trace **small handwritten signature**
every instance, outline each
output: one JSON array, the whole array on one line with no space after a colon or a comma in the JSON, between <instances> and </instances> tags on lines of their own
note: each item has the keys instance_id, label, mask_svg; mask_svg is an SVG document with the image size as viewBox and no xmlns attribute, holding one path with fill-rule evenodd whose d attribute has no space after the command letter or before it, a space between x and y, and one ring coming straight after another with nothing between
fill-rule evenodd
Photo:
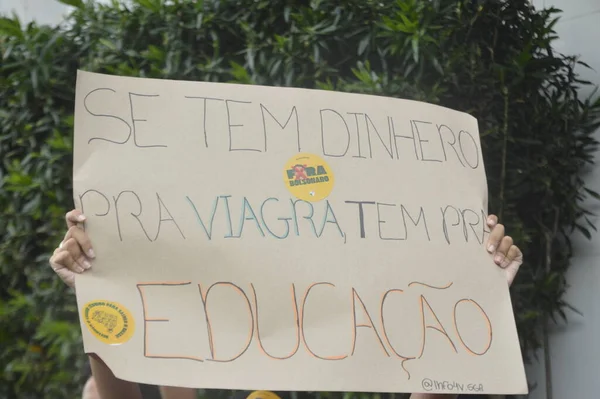
<instances>
[{"instance_id":1,"label":"small handwritten signature","mask_svg":"<svg viewBox=\"0 0 600 399\"><path fill-rule=\"evenodd\" d=\"M484 389L483 384L473 383L460 383L455 381L441 380L437 380L428 378L422 379L422 388L426 391L459 392L482 392Z\"/></svg>"}]
</instances>

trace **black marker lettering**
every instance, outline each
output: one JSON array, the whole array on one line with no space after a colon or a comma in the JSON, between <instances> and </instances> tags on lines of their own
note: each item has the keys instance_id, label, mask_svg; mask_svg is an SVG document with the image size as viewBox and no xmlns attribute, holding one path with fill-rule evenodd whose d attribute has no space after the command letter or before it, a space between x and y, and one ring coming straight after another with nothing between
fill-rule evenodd
<instances>
[{"instance_id":1,"label":"black marker lettering","mask_svg":"<svg viewBox=\"0 0 600 399\"><path fill-rule=\"evenodd\" d=\"M121 230L120 218L119 213L119 201L123 194L129 194L133 195L136 199L139 206L139 210L137 214L132 212L129 214L136 219L143 231L148 240L152 243L152 240L148 234L141 221L139 217L142 214L143 210L142 202L137 194L133 191L128 190L126 191L121 191L118 196L113 198L115 209L116 220L119 237L122 242L123 240Z\"/></svg>"},{"instance_id":2,"label":"black marker lettering","mask_svg":"<svg viewBox=\"0 0 600 399\"><path fill-rule=\"evenodd\" d=\"M160 235L162 223L169 221L173 222L181 235L185 240L185 237L181 229L164 203L160 197L158 193L156 193L159 210L159 222L156 235L153 241L156 241ZM168 214L169 218L163 218L163 209Z\"/></svg>"},{"instance_id":3,"label":"black marker lettering","mask_svg":"<svg viewBox=\"0 0 600 399\"><path fill-rule=\"evenodd\" d=\"M130 110L132 120L133 132L134 143L136 147L143 148L153 148L161 147L163 148L168 146L164 145L142 145L138 143L138 134L136 122L147 122L147 119L137 119L134 114L133 96L150 98L151 97L160 97L157 95L153 95L139 94L128 92L129 96Z\"/></svg>"},{"instance_id":4,"label":"black marker lettering","mask_svg":"<svg viewBox=\"0 0 600 399\"><path fill-rule=\"evenodd\" d=\"M355 120L356 127L357 141L357 145L358 155L352 157L357 158L365 159L367 158L362 155L361 148L360 129L358 116L361 115L361 116L365 114L361 113L355 113L350 112L346 113L349 115L353 115Z\"/></svg>"},{"instance_id":5,"label":"black marker lettering","mask_svg":"<svg viewBox=\"0 0 600 399\"><path fill-rule=\"evenodd\" d=\"M95 113L90 110L87 104L88 99L92 94L103 91L108 91L116 94L116 91L112 89L108 88L99 88L89 92L85 97L83 103L84 107L89 114L98 117L102 117L114 119L119 121L126 125L129 131L126 138L122 141L117 141L99 137L93 137L88 140L88 144L95 140L99 140L108 142L116 144L124 144L128 142L132 134L133 130L131 126L128 122L121 118L117 116L109 114Z\"/></svg>"},{"instance_id":6,"label":"black marker lettering","mask_svg":"<svg viewBox=\"0 0 600 399\"><path fill-rule=\"evenodd\" d=\"M392 146L392 142L393 132L390 128L389 119L388 122L388 127L389 131L388 134L389 142L389 146L385 143L374 124L369 116L365 113L365 121L367 128L368 138L369 144L370 158L373 158L372 152L371 139L371 130L368 125L370 125L379 139L386 151L390 156L391 159L394 159L394 156Z\"/></svg>"},{"instance_id":7,"label":"black marker lettering","mask_svg":"<svg viewBox=\"0 0 600 399\"><path fill-rule=\"evenodd\" d=\"M402 214L404 226L406 234L405 238L408 238L408 231L406 223L406 218L408 217L416 228L421 220L422 218L423 220L423 224L428 240L431 241L427 225L425 214L423 207L420 207L420 210L418 218L416 221L414 219L403 205L401 205Z\"/></svg>"},{"instance_id":8,"label":"black marker lettering","mask_svg":"<svg viewBox=\"0 0 600 399\"><path fill-rule=\"evenodd\" d=\"M399 138L412 140L414 149L415 157L418 161L420 159L419 158L417 150L417 141L414 137L415 133L412 128L412 123L411 126L412 136L405 136L396 134L395 126L393 118L390 117L390 124L392 129L394 140L394 145L396 152L397 159L400 159L398 147L398 140Z\"/></svg>"},{"instance_id":9,"label":"black marker lettering","mask_svg":"<svg viewBox=\"0 0 600 399\"><path fill-rule=\"evenodd\" d=\"M203 101L203 131L204 135L205 147L208 148L207 129L207 122L208 118L207 109L207 102L212 100L213 101L226 101L223 99L217 98L203 97L185 96L185 98L192 99L202 99Z\"/></svg>"},{"instance_id":10,"label":"black marker lettering","mask_svg":"<svg viewBox=\"0 0 600 399\"><path fill-rule=\"evenodd\" d=\"M470 168L475 169L479 166L479 149L475 140L471 134L467 131L461 130L458 136L458 141L462 156ZM475 155L475 160L469 160L465 154L463 143L463 138L465 135L468 136L469 141L471 142L474 148L473 148Z\"/></svg>"},{"instance_id":11,"label":"black marker lettering","mask_svg":"<svg viewBox=\"0 0 600 399\"><path fill-rule=\"evenodd\" d=\"M79 200L81 208L81 213L85 215L85 210L83 198L88 194L91 193L95 193L103 197L106 202L106 212L102 213L95 213L95 216L99 216L103 217L107 215L110 211L111 208L110 201L106 195L99 191L94 189L88 189L90 190L86 190L83 194L79 195ZM83 230L86 231L86 223L83 223Z\"/></svg>"},{"instance_id":12,"label":"black marker lettering","mask_svg":"<svg viewBox=\"0 0 600 399\"><path fill-rule=\"evenodd\" d=\"M263 123L264 139L264 151L267 152L267 143L268 139L267 134L267 130L265 116L265 111L269 114L274 121L279 125L281 129L285 129L289 123L293 115L295 116L296 124L297 146L298 152L301 152L300 137L299 119L297 110L295 106L293 106L286 122L282 125L276 117L267 109L265 105L261 103L260 105Z\"/></svg>"},{"instance_id":13,"label":"black marker lettering","mask_svg":"<svg viewBox=\"0 0 600 399\"><path fill-rule=\"evenodd\" d=\"M478 213L473 210L468 209L461 210L462 221L463 223L463 228L466 242L469 242L469 234L467 229L467 225L470 227L480 245L483 244L483 235L480 239L476 230L475 231L475 227L478 226L482 220L485 225L485 219L481 220L480 221ZM467 215L471 215L475 218L475 222L467 221Z\"/></svg>"},{"instance_id":14,"label":"black marker lettering","mask_svg":"<svg viewBox=\"0 0 600 399\"><path fill-rule=\"evenodd\" d=\"M333 157L342 157L346 155L349 149L350 145L350 130L344 118L341 114L336 111L332 109L320 109L321 127L321 131L322 145L323 155ZM324 124L324 120L323 116L325 112L333 113L338 116L343 123L345 128L345 132L347 136L347 142L345 150L340 154L336 154L328 153L325 148L325 132L326 130ZM327 131L334 130L331 129Z\"/></svg>"},{"instance_id":15,"label":"black marker lettering","mask_svg":"<svg viewBox=\"0 0 600 399\"><path fill-rule=\"evenodd\" d=\"M444 125L437 125L438 132L442 146L444 154L444 158L447 162L447 156L445 148L445 143L449 144L452 149L453 149L455 153L457 158L463 167L464 166L465 166L459 154L457 148L456 150L457 139L454 133L448 126ZM448 141L444 141L442 135L442 130L449 132L449 133L452 137L452 142Z\"/></svg>"},{"instance_id":16,"label":"black marker lettering","mask_svg":"<svg viewBox=\"0 0 600 399\"><path fill-rule=\"evenodd\" d=\"M488 217L485 211L482 208L481 212L482 228L482 241L484 241L487 234L488 236L491 232L491 231L488 227L487 221Z\"/></svg>"},{"instance_id":17,"label":"black marker lettering","mask_svg":"<svg viewBox=\"0 0 600 399\"><path fill-rule=\"evenodd\" d=\"M232 128L237 127L243 127L243 124L232 124L231 118L231 114L230 103L243 104L252 104L248 101L240 101L227 99L225 101L227 113L228 128L229 134L229 152L236 151L248 151L261 152L261 149L245 148L233 148L232 132Z\"/></svg>"},{"instance_id":18,"label":"black marker lettering","mask_svg":"<svg viewBox=\"0 0 600 399\"><path fill-rule=\"evenodd\" d=\"M444 208L440 208L442 214L442 218L443 230L445 238L448 244L451 244L448 230L446 213L449 209L453 209L455 212L456 218L456 222L452 224L452 226L456 226L460 225L461 220L460 217L460 211L456 208L452 206L449 205Z\"/></svg>"},{"instance_id":19,"label":"black marker lettering","mask_svg":"<svg viewBox=\"0 0 600 399\"><path fill-rule=\"evenodd\" d=\"M391 204L381 203L377 202L377 204L378 226L379 238L383 240L403 240L403 238L391 237L383 237L381 229L381 225L386 223L386 221L382 220L380 206L385 206L394 207L397 205Z\"/></svg>"},{"instance_id":20,"label":"black marker lettering","mask_svg":"<svg viewBox=\"0 0 600 399\"><path fill-rule=\"evenodd\" d=\"M360 235L361 238L365 238L366 236L364 224L364 212L363 205L372 205L376 204L376 202L370 201L345 201L345 203L354 204L358 204L359 217Z\"/></svg>"},{"instance_id":21,"label":"black marker lettering","mask_svg":"<svg viewBox=\"0 0 600 399\"><path fill-rule=\"evenodd\" d=\"M421 138L421 133L423 129L420 132L418 125L419 124L426 125L422 128L424 128L427 126L433 124L430 122L420 121L416 120L412 120L411 122L412 126L418 137L419 147L420 147L421 159L422 161L437 162L442 162L441 160L435 159L431 159L427 158L424 156L423 147L423 143L429 143L429 140L425 140Z\"/></svg>"}]
</instances>

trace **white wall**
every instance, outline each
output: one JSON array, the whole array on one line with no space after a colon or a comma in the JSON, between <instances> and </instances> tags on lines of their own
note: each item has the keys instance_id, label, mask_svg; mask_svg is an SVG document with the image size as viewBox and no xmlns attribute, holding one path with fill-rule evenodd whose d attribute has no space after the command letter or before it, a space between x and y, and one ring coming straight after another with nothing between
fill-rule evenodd
<instances>
[{"instance_id":1,"label":"white wall","mask_svg":"<svg viewBox=\"0 0 600 399\"><path fill-rule=\"evenodd\" d=\"M581 236L575 236L575 256L572 267L568 275L569 289L565 299L583 313L583 317L572 312L568 313L569 322L552 328L550 339L552 397L556 399L591 399L600 398L600 345L597 340L600 336L600 290L597 286L600 281L600 234L595 233L591 241ZM578 55L595 70L579 69L582 77L600 86L600 0L532 0L536 7L548 7L553 6L563 11L562 19L555 27L560 38L555 45L556 50L564 53ZM540 363L533 365L528 369L529 379L538 382L538 388L531 393L530 398L535 399L546 398L543 355L540 351ZM586 179L593 189L600 191L600 164L587 173ZM600 215L600 203L589 201L590 209ZM597 216L593 221L596 226L600 227L600 220ZM588 95L592 90L588 89L581 95ZM600 163L600 155L596 159Z\"/></svg>"},{"instance_id":2,"label":"white wall","mask_svg":"<svg viewBox=\"0 0 600 399\"><path fill-rule=\"evenodd\" d=\"M600 335L600 289L595 288L600 281L600 234L594 234L592 242L580 237L575 237L576 253L568 280L571 286L567 294L567 301L584 313L582 317L574 313L569 313L570 323L553 328L551 339L552 379L554 399L585 399L600 398L600 344L596 343ZM581 54L583 58L595 71L580 69L582 76L600 85L600 0L533 0L535 7L554 6L564 11L562 19L556 26L560 39L555 45L559 51L570 54ZM6 14L15 10L24 23L34 19L41 23L58 23L69 8L54 0L0 0L0 14ZM538 383L538 387L529 395L533 399L546 398L543 357L540 352L541 362L528 367L529 379ZM595 190L600 191L600 165L587 175L587 180ZM591 201L591 208L600 215L600 204ZM599 219L595 217L594 222L600 226Z\"/></svg>"},{"instance_id":3,"label":"white wall","mask_svg":"<svg viewBox=\"0 0 600 399\"><path fill-rule=\"evenodd\" d=\"M60 21L69 7L54 0L0 0L0 14L11 14L14 10L24 24L32 20L35 20L40 23L54 24Z\"/></svg>"},{"instance_id":4,"label":"white wall","mask_svg":"<svg viewBox=\"0 0 600 399\"><path fill-rule=\"evenodd\" d=\"M0 0L0 15L10 15L14 10L24 24L34 20L41 24L55 24L60 22L71 7L63 4L55 0ZM107 3L111 0L95 0L100 3Z\"/></svg>"}]
</instances>

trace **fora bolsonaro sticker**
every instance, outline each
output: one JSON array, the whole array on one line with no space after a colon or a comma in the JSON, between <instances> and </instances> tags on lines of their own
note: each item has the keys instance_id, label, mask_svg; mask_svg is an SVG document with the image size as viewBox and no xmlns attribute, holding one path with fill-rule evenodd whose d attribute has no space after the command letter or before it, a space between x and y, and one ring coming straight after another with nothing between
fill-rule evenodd
<instances>
[{"instance_id":1,"label":"fora bolsonaro sticker","mask_svg":"<svg viewBox=\"0 0 600 399\"><path fill-rule=\"evenodd\" d=\"M332 191L334 184L334 176L332 170L325 160L314 154L302 153L293 157L286 163L284 171L284 181L289 192L299 199L310 202L316 202L324 199L328 197Z\"/></svg>"}]
</instances>

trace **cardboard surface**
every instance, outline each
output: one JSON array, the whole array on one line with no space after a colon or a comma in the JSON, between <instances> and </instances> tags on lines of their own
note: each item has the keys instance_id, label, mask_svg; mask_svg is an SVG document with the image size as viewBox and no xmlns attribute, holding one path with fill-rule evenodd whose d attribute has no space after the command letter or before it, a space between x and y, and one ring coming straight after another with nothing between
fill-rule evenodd
<instances>
[{"instance_id":1,"label":"cardboard surface","mask_svg":"<svg viewBox=\"0 0 600 399\"><path fill-rule=\"evenodd\" d=\"M91 271L77 277L77 297L86 352L96 352L120 378L144 383L204 388L333 391L526 393L527 387L506 280L486 250L487 186L476 119L471 116L429 104L388 98L312 90L116 77L82 72L78 73L75 128L74 199L88 219L86 226L97 255Z\"/></svg>"}]
</instances>

